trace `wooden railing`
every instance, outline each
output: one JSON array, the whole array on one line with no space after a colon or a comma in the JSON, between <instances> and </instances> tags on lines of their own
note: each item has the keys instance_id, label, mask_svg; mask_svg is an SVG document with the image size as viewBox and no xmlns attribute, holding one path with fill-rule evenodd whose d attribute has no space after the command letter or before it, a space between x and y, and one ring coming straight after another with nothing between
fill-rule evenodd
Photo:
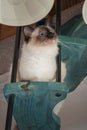
<instances>
[{"instance_id":1,"label":"wooden railing","mask_svg":"<svg viewBox=\"0 0 87 130\"><path fill-rule=\"evenodd\" d=\"M75 5L76 5L80 3L85 1L83 0L61 0L61 9L62 11L74 6ZM55 1L55 3L50 13L48 14L50 15L54 15L55 13L55 8L56 0Z\"/></svg>"},{"instance_id":2,"label":"wooden railing","mask_svg":"<svg viewBox=\"0 0 87 130\"><path fill-rule=\"evenodd\" d=\"M61 9L64 10L79 3L85 0L61 0Z\"/></svg>"}]
</instances>

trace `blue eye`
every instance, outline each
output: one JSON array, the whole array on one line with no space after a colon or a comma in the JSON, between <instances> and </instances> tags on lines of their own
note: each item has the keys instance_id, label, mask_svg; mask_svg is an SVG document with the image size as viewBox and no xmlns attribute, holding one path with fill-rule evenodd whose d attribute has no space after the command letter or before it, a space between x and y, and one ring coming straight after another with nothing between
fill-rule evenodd
<instances>
[{"instance_id":1,"label":"blue eye","mask_svg":"<svg viewBox=\"0 0 87 130\"><path fill-rule=\"evenodd\" d=\"M39 36L42 37L46 36L45 35L45 32L40 32Z\"/></svg>"}]
</instances>

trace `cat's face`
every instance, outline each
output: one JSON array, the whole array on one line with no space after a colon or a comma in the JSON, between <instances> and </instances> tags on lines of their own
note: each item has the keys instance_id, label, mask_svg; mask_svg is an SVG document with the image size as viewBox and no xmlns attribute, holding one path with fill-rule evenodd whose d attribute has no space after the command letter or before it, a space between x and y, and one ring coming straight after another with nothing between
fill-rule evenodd
<instances>
[{"instance_id":1,"label":"cat's face","mask_svg":"<svg viewBox=\"0 0 87 130\"><path fill-rule=\"evenodd\" d=\"M57 43L57 35L54 29L49 26L42 25L35 28L35 29L28 27L28 26L24 28L25 42L27 44L31 44L37 46L45 46L49 44L53 44Z\"/></svg>"}]
</instances>

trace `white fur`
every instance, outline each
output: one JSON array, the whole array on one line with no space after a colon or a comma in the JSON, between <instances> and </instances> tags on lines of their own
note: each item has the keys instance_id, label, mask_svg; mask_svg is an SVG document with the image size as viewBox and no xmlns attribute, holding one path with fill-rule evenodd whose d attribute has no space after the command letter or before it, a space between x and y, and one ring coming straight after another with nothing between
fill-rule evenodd
<instances>
[{"instance_id":1,"label":"white fur","mask_svg":"<svg viewBox=\"0 0 87 130\"><path fill-rule=\"evenodd\" d=\"M66 68L65 63L61 62L61 81L63 82L65 78L66 74Z\"/></svg>"},{"instance_id":2,"label":"white fur","mask_svg":"<svg viewBox=\"0 0 87 130\"><path fill-rule=\"evenodd\" d=\"M56 75L57 66L56 63L56 57L58 53L58 49L57 44L49 44L45 46L36 46L29 44L24 44L22 48L22 52L21 57L19 61L19 65L18 69L20 80L24 80L39 81L53 81ZM62 63L62 80L63 80L66 74L66 71L65 64Z\"/></svg>"},{"instance_id":3,"label":"white fur","mask_svg":"<svg viewBox=\"0 0 87 130\"><path fill-rule=\"evenodd\" d=\"M22 48L22 54L20 60L19 67L19 71L20 77L22 80L41 81L49 81L53 79L55 75L56 69L56 57L58 53L58 49L56 44L49 45L43 46L35 46L28 44L24 44Z\"/></svg>"}]
</instances>

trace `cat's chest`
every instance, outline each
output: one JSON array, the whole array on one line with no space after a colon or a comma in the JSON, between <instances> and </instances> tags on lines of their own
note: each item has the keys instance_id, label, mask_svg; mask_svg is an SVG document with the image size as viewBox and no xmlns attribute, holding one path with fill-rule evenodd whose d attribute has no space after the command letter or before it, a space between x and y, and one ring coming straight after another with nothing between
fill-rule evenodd
<instances>
[{"instance_id":1,"label":"cat's chest","mask_svg":"<svg viewBox=\"0 0 87 130\"><path fill-rule=\"evenodd\" d=\"M42 70L40 69L44 70L45 69L46 70L51 68L52 69L56 61L55 56L54 58L49 56L43 55L39 54L41 55L36 54L38 55L31 55L27 57L26 58L22 56L20 62L20 66L25 69L35 69Z\"/></svg>"},{"instance_id":2,"label":"cat's chest","mask_svg":"<svg viewBox=\"0 0 87 130\"><path fill-rule=\"evenodd\" d=\"M32 47L34 48L29 48L29 51L27 48L23 48L21 57L20 61L20 65L26 67L30 68L37 67L39 70L39 68L43 68L44 70L44 67L48 67L49 69L49 67L54 65L56 61L57 49L55 48L50 49L48 48L37 48L39 49Z\"/></svg>"},{"instance_id":3,"label":"cat's chest","mask_svg":"<svg viewBox=\"0 0 87 130\"><path fill-rule=\"evenodd\" d=\"M41 50L39 49L34 51L34 48L32 52L30 48L30 51L28 50L29 51L25 50L27 51L23 50L22 53L22 54L19 61L20 61L19 64L19 72L22 79L28 79L33 80L46 81L50 80L54 77L56 70L56 56L57 52L55 50L53 54L52 55L52 51L48 49Z\"/></svg>"}]
</instances>

